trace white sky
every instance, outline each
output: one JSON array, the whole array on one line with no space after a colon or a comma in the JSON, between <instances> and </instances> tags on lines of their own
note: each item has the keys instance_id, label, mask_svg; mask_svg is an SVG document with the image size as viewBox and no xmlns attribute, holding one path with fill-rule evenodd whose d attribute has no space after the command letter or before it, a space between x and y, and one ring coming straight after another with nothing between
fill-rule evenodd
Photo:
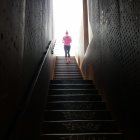
<instances>
[{"instance_id":1,"label":"white sky","mask_svg":"<svg viewBox=\"0 0 140 140\"><path fill-rule=\"evenodd\" d=\"M65 34L65 31L68 30L69 32L69 34L72 38L71 50L71 54L74 55L74 51L78 42L78 39L81 25L82 21L81 19L82 17L83 12L82 11L82 0L53 0L54 6L54 34L56 41L57 39L56 48L58 50L60 50L61 55L64 55L63 45L62 43L62 39Z\"/></svg>"}]
</instances>

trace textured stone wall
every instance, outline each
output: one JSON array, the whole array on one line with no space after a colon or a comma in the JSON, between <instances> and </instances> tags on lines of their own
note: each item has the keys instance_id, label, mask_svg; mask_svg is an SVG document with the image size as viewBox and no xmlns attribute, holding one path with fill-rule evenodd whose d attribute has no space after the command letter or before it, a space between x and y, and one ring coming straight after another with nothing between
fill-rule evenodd
<instances>
[{"instance_id":1,"label":"textured stone wall","mask_svg":"<svg viewBox=\"0 0 140 140\"><path fill-rule=\"evenodd\" d=\"M36 68L38 67L39 61L46 50L46 48L49 42L52 38L51 32L52 34L51 25L52 25L50 17L52 17L51 13L50 12L50 8L51 2L47 0L29 0L31 1L26 1L26 8L25 31L25 39L23 65L23 71L24 75L23 76L24 80L23 81L25 93L30 81L31 80ZM52 11L52 8L51 9Z\"/></svg>"},{"instance_id":2,"label":"textured stone wall","mask_svg":"<svg viewBox=\"0 0 140 140\"><path fill-rule=\"evenodd\" d=\"M15 121L18 111L19 113L24 105L24 100L27 95L26 95L34 74L39 64L42 57L46 51L46 48L50 40L52 40L52 7L51 9L52 4L52 0L1 0L0 3L0 108L1 112L0 119L0 128L1 132L0 139L3 139L4 136L8 136L9 132L12 128L13 124L13 120Z\"/></svg>"},{"instance_id":3,"label":"textured stone wall","mask_svg":"<svg viewBox=\"0 0 140 140\"><path fill-rule=\"evenodd\" d=\"M87 50L83 65L83 72L88 71L85 65L90 64L93 68L93 72L92 77L94 80L98 89L100 89L100 92L104 94L104 97L107 101L109 109L113 110L114 113L121 122L122 126L126 128L126 132L129 136L134 134L136 137L137 130L136 128L139 121L139 102L137 97L140 92L139 85L140 87L140 25L140 2L136 0L89 0L89 16L90 24L92 31L93 37L91 41Z\"/></svg>"},{"instance_id":4,"label":"textured stone wall","mask_svg":"<svg viewBox=\"0 0 140 140\"><path fill-rule=\"evenodd\" d=\"M17 1L19 0L4 0L0 1L0 111L1 109L0 122L1 133L0 137L2 137L9 128L9 124L11 124L13 118L18 107L17 105L19 101L19 94L21 94L22 72L22 60L24 44L24 31L25 11L25 1L23 0Z\"/></svg>"}]
</instances>

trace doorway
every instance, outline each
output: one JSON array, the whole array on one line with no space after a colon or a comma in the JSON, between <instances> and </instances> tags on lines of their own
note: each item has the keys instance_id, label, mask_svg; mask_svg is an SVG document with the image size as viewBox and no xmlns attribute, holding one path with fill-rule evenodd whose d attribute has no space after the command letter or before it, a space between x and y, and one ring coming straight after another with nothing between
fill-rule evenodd
<instances>
[{"instance_id":1,"label":"doorway","mask_svg":"<svg viewBox=\"0 0 140 140\"><path fill-rule=\"evenodd\" d=\"M64 49L62 41L62 39L65 34L66 30L70 31L69 32L69 35L72 37L71 50L70 52L71 56L75 56L76 52L78 50L80 43L79 43L81 39L81 34L83 31L83 0L53 0L53 11L54 29L54 38L56 39L56 43L55 47L54 52L56 56L64 56Z\"/></svg>"}]
</instances>

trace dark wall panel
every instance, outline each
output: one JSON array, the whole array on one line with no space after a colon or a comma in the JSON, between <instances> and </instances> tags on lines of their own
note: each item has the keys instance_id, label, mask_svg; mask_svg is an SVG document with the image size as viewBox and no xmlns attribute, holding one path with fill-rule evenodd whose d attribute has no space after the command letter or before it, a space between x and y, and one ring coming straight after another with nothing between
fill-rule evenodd
<instances>
[{"instance_id":1,"label":"dark wall panel","mask_svg":"<svg viewBox=\"0 0 140 140\"><path fill-rule=\"evenodd\" d=\"M36 72L44 54L46 52L46 48L53 35L52 30L52 0L1 0L0 3L0 108L1 112L0 119L0 139L4 139L5 135L7 137L11 134L16 121L17 117L24 107L26 98L28 96L27 91L31 84L33 77ZM34 98L33 104L34 102L39 106L40 98ZM49 70L45 73L49 74L51 64L47 62L49 64L44 67ZM48 81L50 77L45 75L45 82L49 82ZM44 91L46 91L49 83L45 83L46 85ZM42 94L41 97L43 96L43 91L39 92ZM46 72L43 68L43 74ZM23 133L26 135L27 131ZM39 101L37 103L34 101ZM37 106L33 106L34 108Z\"/></svg>"},{"instance_id":2,"label":"dark wall panel","mask_svg":"<svg viewBox=\"0 0 140 140\"><path fill-rule=\"evenodd\" d=\"M139 5L140 7L140 2L136 0L132 1L130 1L122 0L121 2L120 0L121 9L120 7L121 16L120 21L121 19L121 26L120 30L121 34L121 38L122 56L122 60L121 62L126 73L128 80L129 81L126 81L128 85L133 87L134 86L140 85L140 72L139 74L140 68L140 12Z\"/></svg>"},{"instance_id":3,"label":"dark wall panel","mask_svg":"<svg viewBox=\"0 0 140 140\"><path fill-rule=\"evenodd\" d=\"M97 87L104 96L105 101L106 100L108 108L109 108L121 123L122 127L125 128L126 135L136 136L137 131L136 127L138 127L137 122L139 122L139 102L137 97L140 92L139 85L140 87L140 7L140 2L136 0L89 0L89 14L90 24L92 29L93 37L92 41L90 43L86 53L83 65L83 71L88 63L93 66L93 76Z\"/></svg>"},{"instance_id":4,"label":"dark wall panel","mask_svg":"<svg viewBox=\"0 0 140 140\"><path fill-rule=\"evenodd\" d=\"M24 75L23 76L24 80L23 81L25 93L28 88L29 83L31 80L35 71L38 66L40 60L43 54L46 50L46 48L49 42L52 38L52 36L48 33L52 32L50 25L52 25L51 21L50 20L51 14L50 9L50 1L42 0L29 0L31 1L26 1L26 11L25 30L25 39L24 54L23 71Z\"/></svg>"},{"instance_id":5,"label":"dark wall panel","mask_svg":"<svg viewBox=\"0 0 140 140\"><path fill-rule=\"evenodd\" d=\"M16 111L17 111L18 107L17 105L19 101L19 97L22 90L22 59L24 44L24 31L25 11L25 0L1 0L0 3L0 111L1 109L0 118L0 139L3 139L3 137L6 133L9 128L9 125L11 125L14 116Z\"/></svg>"}]
</instances>

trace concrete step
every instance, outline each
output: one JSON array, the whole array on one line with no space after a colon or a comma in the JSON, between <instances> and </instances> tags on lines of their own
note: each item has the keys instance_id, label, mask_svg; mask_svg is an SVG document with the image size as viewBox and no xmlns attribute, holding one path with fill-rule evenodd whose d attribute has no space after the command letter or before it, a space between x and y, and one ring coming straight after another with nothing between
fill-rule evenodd
<instances>
[{"instance_id":1,"label":"concrete step","mask_svg":"<svg viewBox=\"0 0 140 140\"><path fill-rule=\"evenodd\" d=\"M49 95L48 97L48 101L101 101L101 99L102 101L101 96L94 94L85 94L87 95L83 94L69 94L63 95L65 94L60 95L54 94L56 95Z\"/></svg>"},{"instance_id":2,"label":"concrete step","mask_svg":"<svg viewBox=\"0 0 140 140\"><path fill-rule=\"evenodd\" d=\"M55 120L59 121L62 120L60 121L65 120L112 120L110 113L105 110L46 110L44 113L44 121L57 121Z\"/></svg>"},{"instance_id":3,"label":"concrete step","mask_svg":"<svg viewBox=\"0 0 140 140\"><path fill-rule=\"evenodd\" d=\"M51 79L50 84L92 84L92 80L52 80Z\"/></svg>"},{"instance_id":4,"label":"concrete step","mask_svg":"<svg viewBox=\"0 0 140 140\"><path fill-rule=\"evenodd\" d=\"M58 68L60 69L55 69L55 73L60 72L79 72L80 74L80 69L78 68L75 69L71 68L72 69L68 68L69 69Z\"/></svg>"},{"instance_id":5,"label":"concrete step","mask_svg":"<svg viewBox=\"0 0 140 140\"><path fill-rule=\"evenodd\" d=\"M58 72L55 72L56 75L61 74L59 75L66 74L81 74L80 71L76 71L78 72L72 71L73 72L69 71L65 71L61 72L62 71Z\"/></svg>"},{"instance_id":6,"label":"concrete step","mask_svg":"<svg viewBox=\"0 0 140 140\"><path fill-rule=\"evenodd\" d=\"M61 65L55 66L55 70L63 68L70 69L68 68L78 69L80 68L76 65L72 65L68 64L66 65Z\"/></svg>"},{"instance_id":7,"label":"concrete step","mask_svg":"<svg viewBox=\"0 0 140 140\"><path fill-rule=\"evenodd\" d=\"M117 127L116 122L112 120L67 120L65 121L45 121L42 123L42 127L41 131L43 134L46 133L53 134L58 133L62 134L60 133L112 133L119 132L118 128Z\"/></svg>"},{"instance_id":8,"label":"concrete step","mask_svg":"<svg viewBox=\"0 0 140 140\"><path fill-rule=\"evenodd\" d=\"M64 80L68 80L66 79L73 80L80 80L84 79L80 76L66 76L68 77L64 76L56 76L55 75L54 80L62 80L60 79Z\"/></svg>"},{"instance_id":9,"label":"concrete step","mask_svg":"<svg viewBox=\"0 0 140 140\"><path fill-rule=\"evenodd\" d=\"M55 72L54 76L62 76L60 77L68 76L66 77L75 76L82 76L80 72L72 72L74 73L70 72L72 73L66 71L64 72L60 73L62 72Z\"/></svg>"},{"instance_id":10,"label":"concrete step","mask_svg":"<svg viewBox=\"0 0 140 140\"><path fill-rule=\"evenodd\" d=\"M51 84L50 87L50 89L95 89L95 86L92 84Z\"/></svg>"},{"instance_id":11,"label":"concrete step","mask_svg":"<svg viewBox=\"0 0 140 140\"><path fill-rule=\"evenodd\" d=\"M65 60L63 61L56 61L56 65L54 66L63 65L77 65L76 61L70 61L70 63L66 63L68 62Z\"/></svg>"},{"instance_id":12,"label":"concrete step","mask_svg":"<svg viewBox=\"0 0 140 140\"><path fill-rule=\"evenodd\" d=\"M59 95L63 94L67 95L65 94L98 94L98 91L95 89L82 89L78 88L80 89L51 89L49 90L49 94L55 94Z\"/></svg>"},{"instance_id":13,"label":"concrete step","mask_svg":"<svg viewBox=\"0 0 140 140\"><path fill-rule=\"evenodd\" d=\"M66 134L42 134L41 136L41 140L124 140L123 135L122 133L70 133L72 134L68 133Z\"/></svg>"},{"instance_id":14,"label":"concrete step","mask_svg":"<svg viewBox=\"0 0 140 140\"><path fill-rule=\"evenodd\" d=\"M69 63L66 61L62 62L56 62L56 63L55 67L60 66L78 66L76 62L74 62L70 61Z\"/></svg>"},{"instance_id":15,"label":"concrete step","mask_svg":"<svg viewBox=\"0 0 140 140\"><path fill-rule=\"evenodd\" d=\"M105 105L104 102L98 101L91 101L93 102L89 101L55 101L53 102L48 102L47 106L46 107L47 110L103 110L105 109Z\"/></svg>"}]
</instances>

